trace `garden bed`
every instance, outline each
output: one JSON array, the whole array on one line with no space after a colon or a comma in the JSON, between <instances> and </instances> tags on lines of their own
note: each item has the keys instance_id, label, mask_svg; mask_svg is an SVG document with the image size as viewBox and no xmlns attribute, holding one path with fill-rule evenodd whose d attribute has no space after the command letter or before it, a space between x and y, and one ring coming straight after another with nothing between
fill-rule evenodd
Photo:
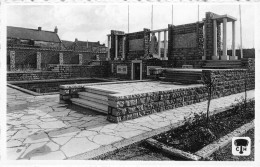
<instances>
[{"instance_id":1,"label":"garden bed","mask_svg":"<svg viewBox=\"0 0 260 167\"><path fill-rule=\"evenodd\" d=\"M209 129L216 136L208 141L207 136L208 138L207 132L202 133L205 128L200 128L205 125L205 115L200 116L198 115L196 116L197 120L192 123L186 123L185 125L178 128L156 136L153 138L171 147L179 149L188 152L194 153L202 148L207 145L231 132L254 119L255 109L254 111L255 100L249 100L247 104L247 111L244 110L244 104L241 102L229 110L221 112L210 117ZM94 159L111 160L174 160L184 160L184 159L170 155L155 148L145 142L141 141L136 143L112 152L94 158Z\"/></svg>"},{"instance_id":2,"label":"garden bed","mask_svg":"<svg viewBox=\"0 0 260 167\"><path fill-rule=\"evenodd\" d=\"M188 152L194 153L199 150L203 148L203 147L224 136L241 126L253 120L255 116L254 117L255 112L254 108L255 102L254 100L247 101L246 110L245 109L245 105L241 102L239 103L231 109L214 115L209 118L209 123L206 127L206 114L195 115L194 121L188 119L185 125L156 136L155 135L154 139L167 145L168 146L182 150Z\"/></svg>"}]
</instances>

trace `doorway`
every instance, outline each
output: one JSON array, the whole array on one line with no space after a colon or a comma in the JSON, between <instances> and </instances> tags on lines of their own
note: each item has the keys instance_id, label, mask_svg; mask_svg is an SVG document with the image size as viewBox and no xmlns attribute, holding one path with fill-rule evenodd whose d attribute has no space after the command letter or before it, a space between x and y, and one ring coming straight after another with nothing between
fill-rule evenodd
<instances>
[{"instance_id":1,"label":"doorway","mask_svg":"<svg viewBox=\"0 0 260 167\"><path fill-rule=\"evenodd\" d=\"M139 60L133 60L132 62L131 79L134 80L142 80L142 62Z\"/></svg>"}]
</instances>

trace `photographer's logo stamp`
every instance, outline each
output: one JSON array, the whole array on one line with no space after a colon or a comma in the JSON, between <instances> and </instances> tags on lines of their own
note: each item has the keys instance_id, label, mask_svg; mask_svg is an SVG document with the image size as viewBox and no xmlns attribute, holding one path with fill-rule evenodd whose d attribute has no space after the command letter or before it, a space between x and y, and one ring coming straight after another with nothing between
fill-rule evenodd
<instances>
[{"instance_id":1,"label":"photographer's logo stamp","mask_svg":"<svg viewBox=\"0 0 260 167\"><path fill-rule=\"evenodd\" d=\"M236 156L246 156L250 155L251 151L251 139L248 137L233 137L232 140L232 154Z\"/></svg>"}]
</instances>

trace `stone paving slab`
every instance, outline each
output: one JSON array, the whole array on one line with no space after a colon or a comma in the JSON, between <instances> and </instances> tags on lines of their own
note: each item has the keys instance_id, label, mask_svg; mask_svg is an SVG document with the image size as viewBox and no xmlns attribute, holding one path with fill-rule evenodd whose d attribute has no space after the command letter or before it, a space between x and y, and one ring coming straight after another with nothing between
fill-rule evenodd
<instances>
[{"instance_id":1,"label":"stone paving slab","mask_svg":"<svg viewBox=\"0 0 260 167\"><path fill-rule=\"evenodd\" d=\"M111 123L106 120L106 115L99 115L93 114L93 111L80 110L72 107L66 104L59 104L59 95L32 96L18 91L11 88L7 88L7 148L7 157L10 159L44 159L48 160L75 159L89 159L102 154L147 138L166 131L173 127L180 126L183 122L185 117L189 117L194 113L205 112L206 108L207 102L203 102L154 114L132 120L119 123ZM213 100L211 101L211 112L220 108L224 108L229 106L233 103L237 103L236 99L240 98L245 93L241 93ZM248 92L248 98L254 98L254 89Z\"/></svg>"},{"instance_id":2,"label":"stone paving slab","mask_svg":"<svg viewBox=\"0 0 260 167\"><path fill-rule=\"evenodd\" d=\"M127 95L128 94L134 94L151 92L164 91L168 90L185 88L202 86L202 84L182 85L174 85L170 83L166 82L150 81L148 82L140 82L130 83L114 84L98 85L86 86L84 87L88 90L86 91L94 90L102 92L102 91L107 92L111 92L112 94L114 93Z\"/></svg>"}]
</instances>

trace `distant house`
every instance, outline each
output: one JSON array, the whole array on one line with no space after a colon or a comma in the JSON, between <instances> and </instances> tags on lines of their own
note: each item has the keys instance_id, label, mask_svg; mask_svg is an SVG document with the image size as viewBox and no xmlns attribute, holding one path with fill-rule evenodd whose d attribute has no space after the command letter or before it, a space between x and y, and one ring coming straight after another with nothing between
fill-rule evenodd
<instances>
[{"instance_id":1,"label":"distant house","mask_svg":"<svg viewBox=\"0 0 260 167\"><path fill-rule=\"evenodd\" d=\"M45 31L40 27L37 28L39 29L32 29L17 27L7 26L7 44L8 46L27 47L46 48L61 49L61 41L57 33L58 33L58 30L56 26L54 30L55 31Z\"/></svg>"},{"instance_id":2,"label":"distant house","mask_svg":"<svg viewBox=\"0 0 260 167\"><path fill-rule=\"evenodd\" d=\"M107 50L107 46L106 48L105 44L100 44L99 40L98 42L81 41L80 41L76 38L74 42L70 41L62 40L63 47L64 47L69 50L81 51L85 51L100 52L106 52Z\"/></svg>"}]
</instances>

